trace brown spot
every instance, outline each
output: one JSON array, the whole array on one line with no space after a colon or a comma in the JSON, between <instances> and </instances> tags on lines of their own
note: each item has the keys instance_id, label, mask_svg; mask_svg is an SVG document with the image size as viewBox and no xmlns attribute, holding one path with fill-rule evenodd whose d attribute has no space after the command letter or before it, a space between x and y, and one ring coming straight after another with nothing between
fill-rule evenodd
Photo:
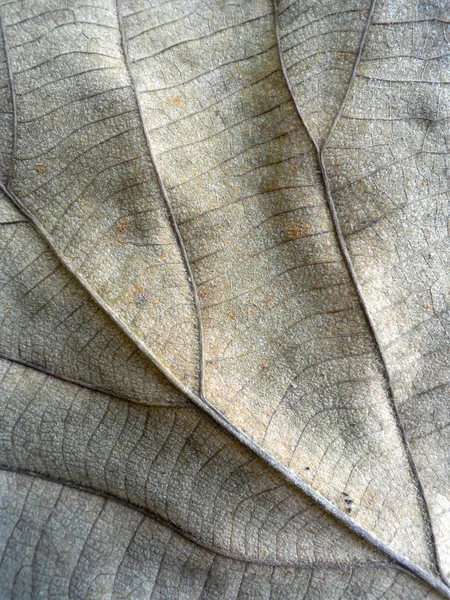
<instances>
[{"instance_id":1,"label":"brown spot","mask_svg":"<svg viewBox=\"0 0 450 600\"><path fill-rule=\"evenodd\" d=\"M269 192L277 190L281 187L277 181L272 181L267 184L262 188L262 192Z\"/></svg>"},{"instance_id":2,"label":"brown spot","mask_svg":"<svg viewBox=\"0 0 450 600\"><path fill-rule=\"evenodd\" d=\"M45 173L47 171L46 167L42 164L36 164L36 171L38 171L40 173Z\"/></svg>"},{"instance_id":3,"label":"brown spot","mask_svg":"<svg viewBox=\"0 0 450 600\"><path fill-rule=\"evenodd\" d=\"M426 179L422 179L421 184L424 186L428 184L428 180Z\"/></svg>"},{"instance_id":4,"label":"brown spot","mask_svg":"<svg viewBox=\"0 0 450 600\"><path fill-rule=\"evenodd\" d=\"M174 96L176 97L168 98L166 101L167 103L172 105L176 107L180 107L182 104L182 97L180 96Z\"/></svg>"},{"instance_id":5,"label":"brown spot","mask_svg":"<svg viewBox=\"0 0 450 600\"><path fill-rule=\"evenodd\" d=\"M259 366L263 369L267 368L267 363L262 360L259 362Z\"/></svg>"},{"instance_id":6,"label":"brown spot","mask_svg":"<svg viewBox=\"0 0 450 600\"><path fill-rule=\"evenodd\" d=\"M119 232L121 233L125 233L128 229L128 224L124 219L120 219L116 227Z\"/></svg>"},{"instance_id":7,"label":"brown spot","mask_svg":"<svg viewBox=\"0 0 450 600\"><path fill-rule=\"evenodd\" d=\"M159 303L160 302L156 300L151 303L156 307Z\"/></svg>"},{"instance_id":8,"label":"brown spot","mask_svg":"<svg viewBox=\"0 0 450 600\"><path fill-rule=\"evenodd\" d=\"M289 239L296 239L301 238L307 236L311 233L312 229L311 223L304 219L298 220L300 221L290 223L286 228L286 232Z\"/></svg>"}]
</instances>

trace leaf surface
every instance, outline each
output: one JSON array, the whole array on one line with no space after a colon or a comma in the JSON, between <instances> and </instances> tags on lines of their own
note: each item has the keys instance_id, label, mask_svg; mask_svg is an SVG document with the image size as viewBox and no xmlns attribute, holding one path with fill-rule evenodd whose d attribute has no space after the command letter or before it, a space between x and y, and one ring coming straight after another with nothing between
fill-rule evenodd
<instances>
[{"instance_id":1,"label":"leaf surface","mask_svg":"<svg viewBox=\"0 0 450 600\"><path fill-rule=\"evenodd\" d=\"M113 501L32 477L1 472L0 487L7 527L3 527L0 542L4 549L4 562L10 575L0 583L2 592L12 598L30 597L38 587L50 598L72 597L93 598L103 597L140 599L144 598L241 599L261 600L270 596L275 599L296 598L362 599L373 600L381 596L393 600L405 592L413 600L436 600L437 594L405 573L382 567L371 568L359 567L342 571L327 567L283 568L240 562L196 546L166 526L146 515L138 513ZM69 551L63 539L69 534L75 540Z\"/></svg>"},{"instance_id":2,"label":"leaf surface","mask_svg":"<svg viewBox=\"0 0 450 600\"><path fill-rule=\"evenodd\" d=\"M0 57L0 170L2 178L0 204L0 346L3 405L1 462L14 486L38 486L44 496L57 490L90 507L98 495L114 510L140 514L156 536L170 535L156 553L192 552L209 572L199 592L197 576L187 575L186 597L200 597L215 578L216 553L231 561L223 585L231 597L290 594L308 594L317 569L334 564L336 593L359 598L345 570L376 564L386 585L429 594L408 575L395 575L400 564L446 594L450 565L447 419L448 415L448 244L445 125L448 21L441 7L425 3L337 1L302 2L152 2L128 0L63 3L47 0L38 3L4 2L2 8L3 53ZM168 574L143 582L155 597L172 597L182 564L171 559ZM231 591L242 563L252 572L249 590ZM293 567L295 584L287 586L281 570ZM261 566L260 592L253 566ZM369 582L363 593L378 594ZM79 597L71 585L64 594Z\"/></svg>"},{"instance_id":3,"label":"leaf surface","mask_svg":"<svg viewBox=\"0 0 450 600\"><path fill-rule=\"evenodd\" d=\"M450 476L448 456L449 439L448 385L450 374L448 326L449 260L447 138L449 85L448 7L444 4L379 2L373 4L366 26L366 37L356 64L348 94L334 110L335 125L329 128L327 140L316 139L321 148L323 163L339 224L372 325L386 365L394 397L423 489L435 534L439 558L446 576L450 575L449 516L448 484ZM315 86L309 81L299 85L295 51L286 48L294 14L300 22L312 19L312 11L298 11L302 3L286 4L280 4L280 29L287 32L282 46L289 78L300 107L305 105ZM313 115L302 113L312 131L316 128ZM372 109L369 115L366 110L369 101Z\"/></svg>"}]
</instances>

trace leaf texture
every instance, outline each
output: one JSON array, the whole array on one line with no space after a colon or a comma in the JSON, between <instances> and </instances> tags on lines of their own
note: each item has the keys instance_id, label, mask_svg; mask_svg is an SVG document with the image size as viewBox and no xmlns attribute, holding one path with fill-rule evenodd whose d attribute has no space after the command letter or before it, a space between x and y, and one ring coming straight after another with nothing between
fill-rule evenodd
<instances>
[{"instance_id":1,"label":"leaf texture","mask_svg":"<svg viewBox=\"0 0 450 600\"><path fill-rule=\"evenodd\" d=\"M448 385L450 372L448 330L449 316L449 249L446 127L448 123L449 76L448 5L419 2L414 5L380 2L374 5L366 38L348 95L335 112L336 122L322 150L323 160L343 235L388 369L394 395L423 487L435 532L439 555L446 577L450 575L449 515L448 406ZM296 82L296 66L286 49L286 66L300 106L309 96ZM291 14L302 3L293 3L280 18L282 30L290 31ZM314 119L304 113L305 122L314 128ZM369 115L366 110L369 101L373 109ZM309 94L316 89L309 83Z\"/></svg>"},{"instance_id":2,"label":"leaf texture","mask_svg":"<svg viewBox=\"0 0 450 600\"><path fill-rule=\"evenodd\" d=\"M311 500L291 485L195 407L188 408L148 407L132 405L120 399L64 382L9 361L1 361L2 437L1 453L4 467L33 472L56 480L70 482L119 498L136 507L147 509L180 529L203 545L244 560L292 566L298 563L351 564L390 562L331 518Z\"/></svg>"},{"instance_id":3,"label":"leaf texture","mask_svg":"<svg viewBox=\"0 0 450 600\"><path fill-rule=\"evenodd\" d=\"M66 9L43 2L23 9L21 3L4 5L6 38L13 37L8 49L12 81L15 91L15 145L17 149L11 186L68 265L89 288L145 345L151 336L152 347L173 372L195 389L198 376L198 352L195 311L181 251L170 221L169 212L151 160L145 135L141 127L134 94L123 59L114 4L106 2L90 8L81 2ZM33 23L31 30L22 26L24 22ZM173 327L166 327L169 319Z\"/></svg>"},{"instance_id":4,"label":"leaf texture","mask_svg":"<svg viewBox=\"0 0 450 600\"><path fill-rule=\"evenodd\" d=\"M303 598L310 600L314 598L375 600L381 596L393 600L405 592L411 600L434 600L438 595L406 574L392 569L359 567L342 571L326 567L290 569L242 563L195 546L172 530L147 516L135 512L112 501L46 481L37 481L32 477L2 473L0 477L1 496L7 527L3 527L0 544L4 547L3 562L11 575L0 584L3 593L14 599L32 597L34 589L40 588L48 598L72 597L77 598L166 598L260 600L270 597L274 599ZM65 539L69 533L76 543L68 550Z\"/></svg>"},{"instance_id":5,"label":"leaf texture","mask_svg":"<svg viewBox=\"0 0 450 600\"><path fill-rule=\"evenodd\" d=\"M47 246L29 223L19 222L13 217L15 226L11 225L0 230L0 251L2 259L0 302L2 318L1 322L0 355L23 363L41 367L47 373L52 373L70 381L78 381L87 386L133 400L158 404L186 404L186 398L172 386L160 372L105 314L57 259L51 249ZM8 212L8 206L15 208L5 196L0 202L0 211Z\"/></svg>"},{"instance_id":6,"label":"leaf texture","mask_svg":"<svg viewBox=\"0 0 450 600\"><path fill-rule=\"evenodd\" d=\"M182 0L154 3L147 0L1 2L0 95L0 447L3 557L4 597L135 598L431 598L450 595L445 577L450 576L448 421L448 202L447 171L448 5L417 0L268 1Z\"/></svg>"}]
</instances>

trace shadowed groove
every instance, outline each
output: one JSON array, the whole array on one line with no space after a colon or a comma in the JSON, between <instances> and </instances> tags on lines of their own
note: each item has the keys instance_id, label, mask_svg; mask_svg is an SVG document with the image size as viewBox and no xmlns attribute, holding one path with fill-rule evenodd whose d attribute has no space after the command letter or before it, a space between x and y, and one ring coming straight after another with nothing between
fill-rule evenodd
<instances>
[{"instance_id":1,"label":"shadowed groove","mask_svg":"<svg viewBox=\"0 0 450 600\"><path fill-rule=\"evenodd\" d=\"M227 551L206 543L183 530L170 520L162 517L149 509L111 493L79 484L73 481L45 474L38 471L17 467L13 467L0 463L0 471L31 477L50 482L108 500L112 501L139 513L170 529L179 535L202 549L244 564L252 564L264 566L273 566L296 569L309 569L320 568L341 569L339 562L333 563L326 562L308 563L281 561L270 561L250 559L246 559L233 552ZM379 563L362 561L351 566L378 569L391 568L395 569L399 568L394 562Z\"/></svg>"},{"instance_id":2,"label":"shadowed groove","mask_svg":"<svg viewBox=\"0 0 450 600\"><path fill-rule=\"evenodd\" d=\"M53 378L69 383L97 392L115 397L138 405L147 407L182 408L188 408L193 405L187 400L184 402L170 402L164 403L154 402L156 403L142 402L134 396L127 396L111 389L57 373L51 370L34 363L24 360L19 357L12 357L0 352L0 360L4 360L29 368L33 369Z\"/></svg>"},{"instance_id":3,"label":"shadowed groove","mask_svg":"<svg viewBox=\"0 0 450 600\"><path fill-rule=\"evenodd\" d=\"M9 88L12 112L12 125L13 129L12 134L12 142L10 156L10 164L8 176L6 179L6 185L8 185L13 173L17 150L17 107L12 68L4 26L4 18L0 9L0 34L4 49L6 61Z\"/></svg>"}]
</instances>

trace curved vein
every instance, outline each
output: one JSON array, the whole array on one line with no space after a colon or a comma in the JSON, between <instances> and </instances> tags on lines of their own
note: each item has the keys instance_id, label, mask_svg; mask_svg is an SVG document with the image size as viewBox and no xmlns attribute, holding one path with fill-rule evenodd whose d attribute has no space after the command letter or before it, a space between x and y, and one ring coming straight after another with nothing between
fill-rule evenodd
<instances>
[{"instance_id":1,"label":"curved vein","mask_svg":"<svg viewBox=\"0 0 450 600\"><path fill-rule=\"evenodd\" d=\"M281 67L289 92L298 114L315 148L319 161L321 173L325 189L327 201L339 246L349 273L355 288L369 328L376 345L377 352L380 358L387 386L388 397L396 424L401 438L416 487L420 495L426 532L430 542L433 558L439 575L442 581L446 581L442 571L430 511L419 475L401 418L397 409L391 380L379 338L367 304L344 237L332 195L328 175L324 161L324 152L342 115L347 100L354 82L374 14L376 0L371 0L371 4L346 92L333 122L321 148L306 123L297 99L290 83L289 76L285 67L278 27L277 0L274 0L274 8L278 49Z\"/></svg>"},{"instance_id":2,"label":"curved vein","mask_svg":"<svg viewBox=\"0 0 450 600\"><path fill-rule=\"evenodd\" d=\"M144 124L141 105L136 90L135 80L129 67L129 61L127 48L123 28L123 23L120 4L120 0L116 0L116 6L120 38L125 64L132 86L133 92L147 147L150 157L154 167L160 190L167 209L170 222L174 232L182 256L194 303L197 320L198 341L199 353L199 388L198 393L202 397L204 388L204 351L202 319L200 303L197 288L185 246L164 184L161 177L154 155L149 137Z\"/></svg>"}]
</instances>

